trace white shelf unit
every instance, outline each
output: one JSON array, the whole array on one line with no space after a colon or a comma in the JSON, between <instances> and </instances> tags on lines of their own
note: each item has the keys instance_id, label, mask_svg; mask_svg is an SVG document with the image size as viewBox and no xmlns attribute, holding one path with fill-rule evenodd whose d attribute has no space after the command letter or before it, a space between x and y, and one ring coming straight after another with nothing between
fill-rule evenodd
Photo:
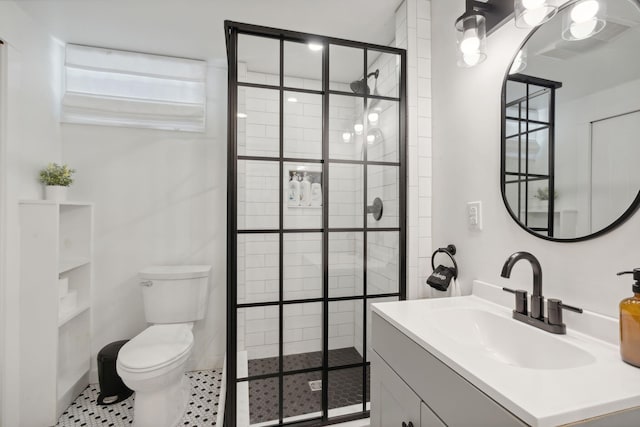
<instances>
[{"instance_id":1,"label":"white shelf unit","mask_svg":"<svg viewBox=\"0 0 640 427\"><path fill-rule=\"evenodd\" d=\"M20 202L21 268L20 300L21 368L20 400L21 426L54 426L59 416L89 383L91 332L92 243L93 239L93 205L89 203L40 201L25 200ZM59 297L58 282L60 278L68 279L69 292L76 292L77 302L75 306L64 310Z\"/></svg>"}]
</instances>

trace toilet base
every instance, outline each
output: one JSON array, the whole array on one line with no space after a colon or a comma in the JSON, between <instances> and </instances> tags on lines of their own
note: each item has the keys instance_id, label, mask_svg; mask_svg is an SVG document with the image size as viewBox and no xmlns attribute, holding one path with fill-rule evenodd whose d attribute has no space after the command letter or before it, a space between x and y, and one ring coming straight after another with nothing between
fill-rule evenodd
<instances>
[{"instance_id":1,"label":"toilet base","mask_svg":"<svg viewBox=\"0 0 640 427\"><path fill-rule=\"evenodd\" d=\"M163 389L155 391L136 391L134 404L133 427L175 427L181 420L185 413L189 396L190 384L186 377L182 374L182 378L173 384L165 386Z\"/></svg>"}]
</instances>

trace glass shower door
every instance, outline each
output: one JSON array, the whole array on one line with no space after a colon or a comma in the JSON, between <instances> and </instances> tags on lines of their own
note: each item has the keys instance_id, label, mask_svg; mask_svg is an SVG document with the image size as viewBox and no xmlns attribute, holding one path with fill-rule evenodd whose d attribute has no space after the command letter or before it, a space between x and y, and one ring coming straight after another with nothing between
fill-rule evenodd
<instances>
[{"instance_id":1,"label":"glass shower door","mask_svg":"<svg viewBox=\"0 0 640 427\"><path fill-rule=\"evenodd\" d=\"M228 389L226 418L231 426L278 425L313 420L320 425L341 417L350 419L367 416L369 395L370 312L372 303L404 298L405 204L405 97L404 54L403 50L235 23L226 23L229 60L229 251L228 270Z\"/></svg>"}]
</instances>

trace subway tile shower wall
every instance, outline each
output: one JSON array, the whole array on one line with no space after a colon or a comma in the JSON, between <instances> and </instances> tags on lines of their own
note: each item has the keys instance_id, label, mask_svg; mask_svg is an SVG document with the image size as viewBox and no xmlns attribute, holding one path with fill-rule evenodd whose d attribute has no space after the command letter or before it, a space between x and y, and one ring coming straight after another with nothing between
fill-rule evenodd
<instances>
[{"instance_id":1,"label":"subway tile shower wall","mask_svg":"<svg viewBox=\"0 0 640 427\"><path fill-rule=\"evenodd\" d=\"M408 121L407 159L408 163L407 174L408 192L407 252L407 298L414 298L424 296L426 279L431 272L430 257L432 250L432 233L431 229L432 205L432 134L431 130L432 116L431 71L431 0L405 0L396 12L396 47L407 49Z\"/></svg>"},{"instance_id":2,"label":"subway tile shower wall","mask_svg":"<svg viewBox=\"0 0 640 427\"><path fill-rule=\"evenodd\" d=\"M238 160L238 229L276 229L279 225L279 167L277 162ZM238 234L238 303L278 301L279 239L277 234ZM247 115L238 122L238 155L279 157L279 90L239 87L238 111ZM320 160L322 155L322 95L283 92L283 140L285 157ZM286 300L322 297L322 233L286 233L283 240L284 296ZM330 166L329 227L334 228L362 228L364 219L364 166L334 163ZM361 232L341 232L329 234L329 297L363 295L363 236ZM249 359L278 356L278 306L238 309L238 351L246 350ZM322 303L286 305L283 312L284 355L322 350ZM368 233L368 294L398 292L399 244L397 232ZM332 158L362 159L362 146L342 140L344 131L353 128L355 116L364 119L362 98L332 95L330 99L330 152ZM329 304L329 330L330 349L354 347L363 355L362 301L342 301ZM384 203L384 216L379 222L367 215L367 227L399 227L399 208L398 167L368 166L368 205L378 196ZM368 147L368 160L399 162L397 118L400 112L392 102L380 101L378 125L383 135L382 140ZM290 206L285 198L283 221L286 229L320 229L322 225L322 208ZM377 86L380 95L398 96L396 55L382 54L369 68L369 72L380 70ZM286 191L291 172L321 172L321 163L285 162L283 184ZM240 64L239 76L244 73L254 82L278 85L278 76L249 72ZM320 90L320 81L300 79L295 86ZM348 84L339 89L350 93Z\"/></svg>"}]
</instances>

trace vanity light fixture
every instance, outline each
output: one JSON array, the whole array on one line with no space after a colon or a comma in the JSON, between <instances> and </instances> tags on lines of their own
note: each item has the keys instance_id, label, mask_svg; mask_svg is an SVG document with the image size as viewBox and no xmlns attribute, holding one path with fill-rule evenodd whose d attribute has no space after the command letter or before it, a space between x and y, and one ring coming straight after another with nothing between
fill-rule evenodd
<instances>
[{"instance_id":1,"label":"vanity light fixture","mask_svg":"<svg viewBox=\"0 0 640 427\"><path fill-rule=\"evenodd\" d=\"M377 123L379 119L379 113L376 111L370 111L367 117L369 122L369 123L374 125L377 124Z\"/></svg>"},{"instance_id":2,"label":"vanity light fixture","mask_svg":"<svg viewBox=\"0 0 640 427\"><path fill-rule=\"evenodd\" d=\"M247 118L247 114L246 113L238 112L237 115L238 118L242 119Z\"/></svg>"},{"instance_id":3,"label":"vanity light fixture","mask_svg":"<svg viewBox=\"0 0 640 427\"><path fill-rule=\"evenodd\" d=\"M558 10L558 6L552 5L546 0L514 0L514 17L516 27L529 29L540 25L548 21L555 16Z\"/></svg>"},{"instance_id":4,"label":"vanity light fixture","mask_svg":"<svg viewBox=\"0 0 640 427\"><path fill-rule=\"evenodd\" d=\"M362 123L358 123L354 124L354 130L357 135L361 135L364 129L364 127Z\"/></svg>"},{"instance_id":5,"label":"vanity light fixture","mask_svg":"<svg viewBox=\"0 0 640 427\"><path fill-rule=\"evenodd\" d=\"M346 132L342 133L342 138L344 143L349 143L351 140L352 134L349 132Z\"/></svg>"},{"instance_id":6,"label":"vanity light fixture","mask_svg":"<svg viewBox=\"0 0 640 427\"><path fill-rule=\"evenodd\" d=\"M517 74L521 72L526 68L527 62L527 56L526 47L519 50L515 58L509 71L509 75Z\"/></svg>"},{"instance_id":7,"label":"vanity light fixture","mask_svg":"<svg viewBox=\"0 0 640 427\"><path fill-rule=\"evenodd\" d=\"M462 67L472 67L480 63L486 59L486 20L483 14L475 10L471 10L462 15L456 22L458 53L458 65Z\"/></svg>"},{"instance_id":8,"label":"vanity light fixture","mask_svg":"<svg viewBox=\"0 0 640 427\"><path fill-rule=\"evenodd\" d=\"M308 47L310 50L315 52L320 51L323 49L323 45L319 43L315 42L309 42L308 45Z\"/></svg>"},{"instance_id":9,"label":"vanity light fixture","mask_svg":"<svg viewBox=\"0 0 640 427\"><path fill-rule=\"evenodd\" d=\"M294 97L288 97L287 100L288 102L293 103L297 103L298 101L298 99Z\"/></svg>"},{"instance_id":10,"label":"vanity light fixture","mask_svg":"<svg viewBox=\"0 0 640 427\"><path fill-rule=\"evenodd\" d=\"M569 41L581 40L586 39L600 32L606 25L606 9L605 4L595 0L580 0L571 7L570 13L565 14L563 23L562 38Z\"/></svg>"}]
</instances>

